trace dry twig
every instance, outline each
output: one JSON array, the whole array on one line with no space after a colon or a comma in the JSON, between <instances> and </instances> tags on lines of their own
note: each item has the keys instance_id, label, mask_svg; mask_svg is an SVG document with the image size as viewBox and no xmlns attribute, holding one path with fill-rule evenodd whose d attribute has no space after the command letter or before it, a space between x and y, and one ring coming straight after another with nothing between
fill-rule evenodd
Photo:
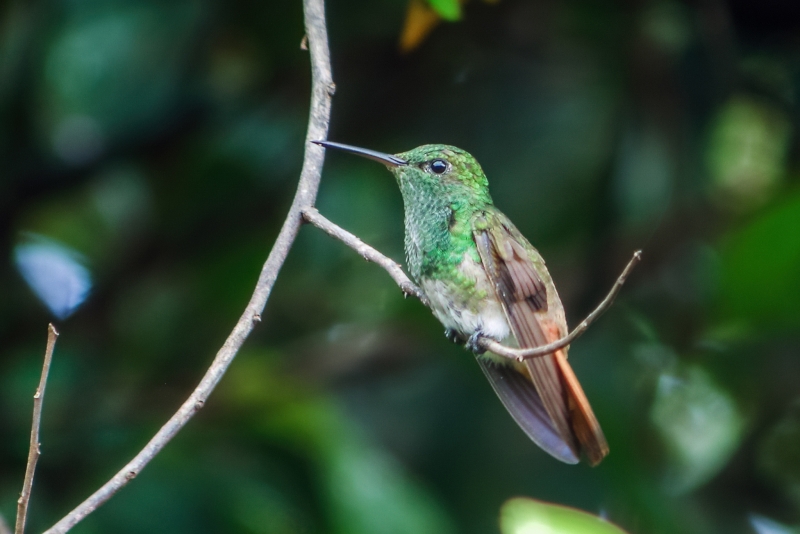
<instances>
[{"instance_id":1,"label":"dry twig","mask_svg":"<svg viewBox=\"0 0 800 534\"><path fill-rule=\"evenodd\" d=\"M387 271L405 295L412 295L416 297L425 305L429 306L428 300L419 288L409 278L398 263L365 243L358 237L335 224L320 214L316 208L311 207L303 210L303 216L306 221L325 232L332 237L341 241L354 250L366 260L377 264Z\"/></svg>"},{"instance_id":2,"label":"dry twig","mask_svg":"<svg viewBox=\"0 0 800 534\"><path fill-rule=\"evenodd\" d=\"M302 224L302 210L313 205L317 194L325 151L309 141L326 138L330 116L331 98L335 88L332 79L323 0L303 0L306 31L310 52L312 76L312 94L304 160L296 194L280 232L262 269L253 294L243 313L197 387L178 410L137 455L105 484L47 531L46 534L60 534L66 532L105 502L138 474L187 423L197 411L203 407L207 399L222 377L238 351L260 318L280 270Z\"/></svg>"},{"instance_id":3,"label":"dry twig","mask_svg":"<svg viewBox=\"0 0 800 534\"><path fill-rule=\"evenodd\" d=\"M637 250L603 301L568 335L552 343L533 348L517 349L509 347L489 338L479 338L479 346L505 358L521 361L550 354L568 345L587 330L590 325L604 312L609 308L633 269L641 261L642 250ZM367 260L375 263L385 269L406 295L413 295L420 299L426 306L430 307L428 300L419 288L409 278L398 263L384 255L355 236L324 217L314 208L308 208L303 211L303 216L307 221L331 236L341 241Z\"/></svg>"},{"instance_id":4,"label":"dry twig","mask_svg":"<svg viewBox=\"0 0 800 534\"><path fill-rule=\"evenodd\" d=\"M25 525L35 469L40 455L40 427L45 389L56 341L59 335L52 323L48 325L48 335L42 370L39 383L33 398L33 412L29 450L22 491L18 500L15 534L23 534Z\"/></svg>"}]
</instances>

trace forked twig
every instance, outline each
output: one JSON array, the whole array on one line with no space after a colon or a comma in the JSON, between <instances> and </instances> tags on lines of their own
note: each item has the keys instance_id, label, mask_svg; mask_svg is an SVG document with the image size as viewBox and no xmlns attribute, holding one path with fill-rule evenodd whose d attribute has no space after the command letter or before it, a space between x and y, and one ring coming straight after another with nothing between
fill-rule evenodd
<instances>
[{"instance_id":1,"label":"forked twig","mask_svg":"<svg viewBox=\"0 0 800 534\"><path fill-rule=\"evenodd\" d=\"M550 354L568 345L585 332L596 319L609 308L633 269L641 261L642 251L637 250L604 299L575 329L566 336L552 343L533 348L517 349L509 347L489 338L479 338L478 342L481 347L502 357L519 361ZM430 307L428 300L419 288L407 276L398 263L365 243L357 237L324 217L314 208L308 208L302 211L304 219L329 235L341 241L367 260L375 263L385 269L405 294L417 296L426 306Z\"/></svg>"},{"instance_id":2,"label":"forked twig","mask_svg":"<svg viewBox=\"0 0 800 534\"><path fill-rule=\"evenodd\" d=\"M33 398L33 411L30 442L27 462L22 491L18 500L15 534L24 534L27 513L36 465L40 456L40 427L45 389L56 341L59 335L52 322L48 326L48 336L40 380Z\"/></svg>"}]
</instances>

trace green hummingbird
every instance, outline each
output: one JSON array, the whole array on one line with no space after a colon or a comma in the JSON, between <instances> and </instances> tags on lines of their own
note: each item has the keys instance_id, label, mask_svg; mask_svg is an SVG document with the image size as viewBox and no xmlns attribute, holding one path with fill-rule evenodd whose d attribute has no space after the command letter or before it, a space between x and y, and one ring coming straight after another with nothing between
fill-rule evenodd
<instances>
[{"instance_id":1,"label":"green hummingbird","mask_svg":"<svg viewBox=\"0 0 800 534\"><path fill-rule=\"evenodd\" d=\"M476 159L464 150L448 145L424 145L403 153L392 155L333 142L314 141L321 146L342 150L380 162L394 174L403 196L405 217L405 248L408 270L429 301L434 314L445 327L449 339L462 341L474 352L482 370L505 407L525 433L546 452L566 463L578 463L582 450L591 465L597 465L609 451L606 439L586 397L567 359L567 347L548 355L517 362L481 350L478 342L481 337L491 338L507 346L524 348L535 347L556 341L568 333L564 310L553 281L540 254L504 214L495 207L489 193L488 180Z\"/></svg>"}]
</instances>

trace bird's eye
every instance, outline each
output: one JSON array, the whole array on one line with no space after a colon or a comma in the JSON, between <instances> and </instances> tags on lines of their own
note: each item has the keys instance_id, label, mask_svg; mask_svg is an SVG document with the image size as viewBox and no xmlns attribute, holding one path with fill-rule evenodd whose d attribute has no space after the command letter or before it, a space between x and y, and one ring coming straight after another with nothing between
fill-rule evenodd
<instances>
[{"instance_id":1,"label":"bird's eye","mask_svg":"<svg viewBox=\"0 0 800 534\"><path fill-rule=\"evenodd\" d=\"M430 162L429 167L431 171L435 174L442 174L446 172L448 168L448 165L446 161L442 159L435 159Z\"/></svg>"}]
</instances>

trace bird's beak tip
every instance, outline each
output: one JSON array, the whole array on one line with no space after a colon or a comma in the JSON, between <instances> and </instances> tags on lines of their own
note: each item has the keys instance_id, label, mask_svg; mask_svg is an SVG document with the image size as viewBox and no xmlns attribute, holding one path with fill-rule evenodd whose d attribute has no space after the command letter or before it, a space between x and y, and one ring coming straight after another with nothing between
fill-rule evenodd
<instances>
[{"instance_id":1,"label":"bird's beak tip","mask_svg":"<svg viewBox=\"0 0 800 534\"><path fill-rule=\"evenodd\" d=\"M397 167L407 165L406 161L396 156L358 147L327 141L319 141L315 140L311 142L326 148L332 148L346 151L381 163L390 167Z\"/></svg>"}]
</instances>

